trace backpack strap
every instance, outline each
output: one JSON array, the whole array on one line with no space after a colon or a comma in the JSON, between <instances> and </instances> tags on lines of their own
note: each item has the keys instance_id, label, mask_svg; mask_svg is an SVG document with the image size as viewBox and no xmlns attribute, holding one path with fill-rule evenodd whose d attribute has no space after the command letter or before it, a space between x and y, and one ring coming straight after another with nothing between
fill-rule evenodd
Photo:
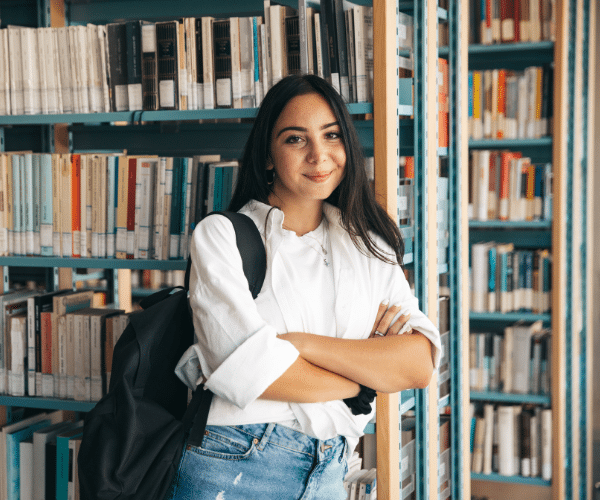
<instances>
[{"instance_id":1,"label":"backpack strap","mask_svg":"<svg viewBox=\"0 0 600 500\"><path fill-rule=\"evenodd\" d=\"M258 296L263 284L266 273L266 251L259 230L251 219L244 214L228 211L214 212L208 215L218 214L225 216L232 222L236 235L236 243L242 259L244 273L248 281L250 290L254 299ZM202 385L196 387L182 421L185 433L190 435L186 444L193 446L200 446L203 439L213 394ZM191 256L188 261L185 277L185 289L189 291L189 282L191 266Z\"/></svg>"},{"instance_id":2,"label":"backpack strap","mask_svg":"<svg viewBox=\"0 0 600 500\"><path fill-rule=\"evenodd\" d=\"M232 222L236 235L236 243L242 259L244 273L248 281L250 290L254 299L257 297L262 287L266 273L266 253L263 241L259 231L255 224L247 215L236 212L228 211L222 211L220 212L211 212L208 216L218 214L226 217ZM189 284L191 265L191 256L188 260L184 284L186 290L189 290Z\"/></svg>"}]
</instances>

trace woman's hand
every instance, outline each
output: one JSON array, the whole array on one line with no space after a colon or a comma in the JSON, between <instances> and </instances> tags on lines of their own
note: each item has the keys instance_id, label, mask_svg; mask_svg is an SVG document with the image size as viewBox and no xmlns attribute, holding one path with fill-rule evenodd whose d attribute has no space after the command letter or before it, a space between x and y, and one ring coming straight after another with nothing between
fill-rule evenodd
<instances>
[{"instance_id":1,"label":"woman's hand","mask_svg":"<svg viewBox=\"0 0 600 500\"><path fill-rule=\"evenodd\" d=\"M396 316L401 309L401 305L395 305L388 307L389 301L385 301L380 304L374 324L369 338L381 337L408 333L412 333L412 329L407 322L410 317L410 313L400 316L392 323L393 318Z\"/></svg>"}]
</instances>

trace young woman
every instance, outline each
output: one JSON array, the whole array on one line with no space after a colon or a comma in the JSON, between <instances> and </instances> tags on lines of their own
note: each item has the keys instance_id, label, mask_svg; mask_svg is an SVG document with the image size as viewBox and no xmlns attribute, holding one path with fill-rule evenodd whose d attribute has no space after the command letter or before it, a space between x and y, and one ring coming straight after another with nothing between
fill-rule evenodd
<instances>
[{"instance_id":1,"label":"young woman","mask_svg":"<svg viewBox=\"0 0 600 500\"><path fill-rule=\"evenodd\" d=\"M439 332L418 308L402 270L403 243L397 226L375 202L367 180L359 139L340 95L325 81L313 75L286 77L272 88L263 101L247 143L230 209L250 216L263 236L267 253L267 273L261 292L254 302L248 289L231 222L223 217L207 217L195 228L191 249L190 299L197 339L178 364L178 374L192 389L202 382L215 394L202 447L186 449L173 488L171 499L345 500L343 484L347 461L374 412L373 391L388 393L427 386L440 354Z\"/></svg>"}]
</instances>

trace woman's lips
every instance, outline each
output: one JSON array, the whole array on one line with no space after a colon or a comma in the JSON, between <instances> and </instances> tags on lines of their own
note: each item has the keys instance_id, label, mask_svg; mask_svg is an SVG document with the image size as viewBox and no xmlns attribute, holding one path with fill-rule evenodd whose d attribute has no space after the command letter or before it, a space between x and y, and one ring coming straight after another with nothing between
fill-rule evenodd
<instances>
[{"instance_id":1,"label":"woman's lips","mask_svg":"<svg viewBox=\"0 0 600 500\"><path fill-rule=\"evenodd\" d=\"M304 176L308 178L308 179L314 182L323 182L325 181L331 176L331 172L328 173L307 174Z\"/></svg>"}]
</instances>

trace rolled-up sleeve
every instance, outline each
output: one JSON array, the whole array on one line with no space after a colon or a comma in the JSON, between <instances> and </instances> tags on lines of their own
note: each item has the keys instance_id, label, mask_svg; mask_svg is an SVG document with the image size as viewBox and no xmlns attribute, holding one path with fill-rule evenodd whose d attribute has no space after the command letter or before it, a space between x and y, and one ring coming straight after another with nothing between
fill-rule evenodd
<instances>
[{"instance_id":1,"label":"rolled-up sleeve","mask_svg":"<svg viewBox=\"0 0 600 500\"><path fill-rule=\"evenodd\" d=\"M190 278L190 303L197 342L186 351L175 370L178 376L193 388L204 378L206 387L216 394L243 409L257 398L292 365L299 355L297 349L290 343L277 338L277 331L260 316L248 287L248 283L243 272L242 261L235 242L235 232L230 220L216 215L204 219L194 230L190 252L192 262Z\"/></svg>"},{"instance_id":2,"label":"rolled-up sleeve","mask_svg":"<svg viewBox=\"0 0 600 500\"><path fill-rule=\"evenodd\" d=\"M438 369L441 359L442 351L440 335L439 331L427 316L423 313L419 307L419 302L413 293L401 267L396 264L386 264L376 259L371 261L379 268L379 272L385 276L384 280L388 285L387 296L383 297L390 300L390 304L399 304L402 308L394 320L402 314L410 313L410 317L408 321L409 326L415 331L422 333L425 337L429 339L433 347L432 353L434 368ZM390 248L381 239L377 239L380 248L386 249L390 255L394 256Z\"/></svg>"}]
</instances>

